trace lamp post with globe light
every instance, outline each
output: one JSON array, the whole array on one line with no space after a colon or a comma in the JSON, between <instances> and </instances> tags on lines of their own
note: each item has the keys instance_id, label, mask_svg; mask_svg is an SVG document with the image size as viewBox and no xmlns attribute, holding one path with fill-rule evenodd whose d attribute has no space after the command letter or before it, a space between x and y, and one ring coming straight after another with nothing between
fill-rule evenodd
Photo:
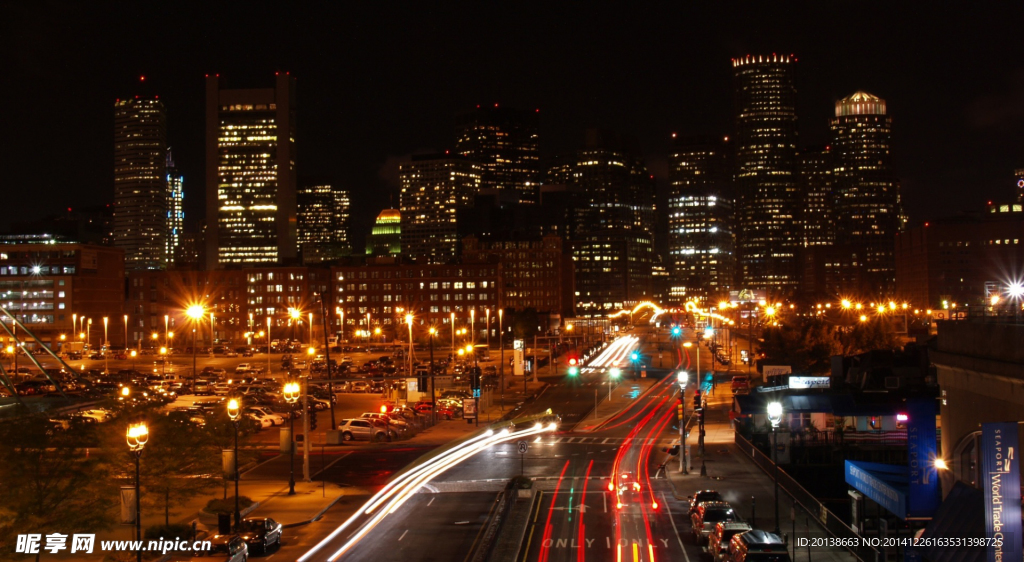
<instances>
[{"instance_id":1,"label":"lamp post with globe light","mask_svg":"<svg viewBox=\"0 0 1024 562\"><path fill-rule=\"evenodd\" d=\"M126 434L127 443L135 459L136 476L135 483L135 514L136 540L139 547L136 551L136 558L138 562L141 562L142 558L141 543L142 539L141 528L141 505L140 496L141 492L140 479L140 460L143 449L147 442L149 437L148 428L145 422L139 422L128 426Z\"/></svg>"},{"instance_id":2,"label":"lamp post with globe light","mask_svg":"<svg viewBox=\"0 0 1024 562\"><path fill-rule=\"evenodd\" d=\"M290 407L289 416L290 420L289 443L290 468L289 489L288 495L295 495L294 464L295 443L294 428L294 407L298 400L300 393L300 386L298 382L291 381L285 384L283 388L283 397Z\"/></svg>"},{"instance_id":3,"label":"lamp post with globe light","mask_svg":"<svg viewBox=\"0 0 1024 562\"><path fill-rule=\"evenodd\" d=\"M240 410L241 404L239 398L232 398L228 401L227 408L227 413L234 426L234 454L233 461L235 488L235 508L234 513L235 527L236 531L241 529L241 524L239 502L239 474L238 451L238 445L239 425L241 414Z\"/></svg>"},{"instance_id":4,"label":"lamp post with globe light","mask_svg":"<svg viewBox=\"0 0 1024 562\"><path fill-rule=\"evenodd\" d=\"M772 427L772 454L773 466L775 522L774 534L780 535L779 520L779 503L778 492L779 488L778 481L777 450L777 429L783 416L783 407L781 402L777 401L772 401L767 406L767 415Z\"/></svg>"},{"instance_id":5,"label":"lamp post with globe light","mask_svg":"<svg viewBox=\"0 0 1024 562\"><path fill-rule=\"evenodd\" d=\"M1015 322L1020 323L1021 300L1024 295L1024 284L1019 282L1015 282L1010 284L1007 290L1008 295L1015 301Z\"/></svg>"},{"instance_id":6,"label":"lamp post with globe light","mask_svg":"<svg viewBox=\"0 0 1024 562\"><path fill-rule=\"evenodd\" d=\"M193 368L191 378L192 382L191 386L193 393L195 390L195 383L197 371L197 335L200 320L205 316L205 310L203 306L198 304L192 304L186 310L186 314L193 322Z\"/></svg>"},{"instance_id":7,"label":"lamp post with globe light","mask_svg":"<svg viewBox=\"0 0 1024 562\"><path fill-rule=\"evenodd\" d=\"M685 371L679 371L676 378L680 388L680 408L678 417L680 441L680 459L679 472L687 475L686 460L685 425L685 395L688 384L688 373Z\"/></svg>"}]
</instances>

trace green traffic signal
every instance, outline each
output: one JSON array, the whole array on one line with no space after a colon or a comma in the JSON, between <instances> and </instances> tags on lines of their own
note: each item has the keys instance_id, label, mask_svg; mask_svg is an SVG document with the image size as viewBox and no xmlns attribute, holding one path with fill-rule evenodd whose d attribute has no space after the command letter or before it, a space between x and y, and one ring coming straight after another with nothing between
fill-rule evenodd
<instances>
[{"instance_id":1,"label":"green traffic signal","mask_svg":"<svg viewBox=\"0 0 1024 562\"><path fill-rule=\"evenodd\" d=\"M579 371L577 367L570 367L568 370L568 375L573 376L574 376L578 375Z\"/></svg>"}]
</instances>

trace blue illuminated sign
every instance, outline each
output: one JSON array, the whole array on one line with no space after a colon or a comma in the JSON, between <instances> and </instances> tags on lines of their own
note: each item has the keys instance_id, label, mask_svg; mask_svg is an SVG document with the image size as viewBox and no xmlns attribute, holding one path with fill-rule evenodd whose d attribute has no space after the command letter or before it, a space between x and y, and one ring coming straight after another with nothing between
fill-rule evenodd
<instances>
[{"instance_id":1,"label":"blue illuminated sign","mask_svg":"<svg viewBox=\"0 0 1024 562\"><path fill-rule=\"evenodd\" d=\"M1017 422L982 424L981 446L982 486L985 502L986 538L996 539L996 544L987 547L987 562L1007 562L1024 558L1022 551L1021 496L1018 432Z\"/></svg>"}]
</instances>

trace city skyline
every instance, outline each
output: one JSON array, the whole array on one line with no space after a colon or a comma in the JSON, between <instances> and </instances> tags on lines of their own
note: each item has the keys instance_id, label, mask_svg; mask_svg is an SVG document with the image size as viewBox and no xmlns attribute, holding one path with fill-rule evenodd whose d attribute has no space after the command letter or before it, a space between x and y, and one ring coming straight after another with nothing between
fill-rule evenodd
<instances>
[{"instance_id":1,"label":"city skyline","mask_svg":"<svg viewBox=\"0 0 1024 562\"><path fill-rule=\"evenodd\" d=\"M726 10L692 14L721 36L703 30L666 53L657 53L673 23L683 29L694 21L689 13L669 11L651 20L650 45L620 47L596 39L592 46L595 58L617 62L633 56L635 66L622 72L638 86L654 80L655 86L631 87L574 50L556 49L565 39L547 39L514 57L510 47L484 41L479 54L459 53L454 61L433 61L441 77L457 72L459 82L432 92L399 87L415 76L402 74L433 52L415 53L404 48L423 34L413 21L418 17L452 26L440 13L404 14L391 29L380 29L380 15L352 13L349 20L366 22L368 29L353 35L353 42L367 32L399 36L405 29L411 36L360 63L350 61L335 71L319 67L328 57L303 57L300 45L275 50L243 41L256 51L242 62L223 48L208 57L201 46L188 46L169 29L188 14L163 14L167 23L155 24L151 38L195 56L118 54L102 69L87 77L76 67L49 74L61 60L104 55L110 47L101 40L85 41L80 52L66 53L60 47L69 39L52 34L72 15L99 19L103 11L81 14L71 7L42 30L33 18L10 6L8 22L21 23L48 47L30 55L23 46L14 47L14 68L40 79L41 95L20 99L17 105L53 104L51 91L79 96L70 116L61 106L44 113L37 132L18 116L11 116L10 129L27 140L8 153L18 162L39 162L25 147L47 145L41 134L52 118L72 123L72 142L101 135L100 114L109 127L109 103L136 90L141 74L168 108L168 141L185 181L185 216L190 223L204 215L202 188L202 78L206 72L220 72L229 87L266 87L271 72L291 70L299 83L298 173L328 177L352 195L354 246L359 247L377 213L397 194L397 162L416 151L453 148L457 114L485 102L539 111L541 156L548 157L576 149L580 132L590 126L606 127L638 136L647 166L663 194L667 189L667 157L671 148L670 134L730 134L730 58L765 52L791 52L800 58L796 79L800 148L829 142L828 122L835 102L855 91L865 90L886 99L894 118L893 161L911 224L1012 196L1020 146L1011 130L1021 117L1013 107L1016 70L1011 62L1020 48L989 27L984 41L972 42L975 29L959 29L943 42L934 41L959 23L952 10L934 9L925 14L897 6L866 40L870 47L850 51L865 16L851 15L837 22L827 17L828 11L813 7L787 16L747 8L735 22L726 18ZM16 166L11 181L44 195L54 205L14 201L14 215L27 220L112 199L111 147L77 141L80 148L69 157L75 181L62 169L40 178ZM497 30L529 22L530 14L514 14L505 21L486 11L470 16ZM829 43L787 36L786 31L827 24L831 35ZM460 72L480 56L511 62L478 72ZM917 16L932 24L915 26L917 36L898 38L895 30ZM539 23L545 30L566 20L567 14L546 14ZM598 11L591 26L608 27L615 13ZM1018 8L987 19L997 26L1013 20ZM297 10L292 20L309 23L310 15ZM639 35L636 25L623 25L625 35ZM298 26L289 26L282 36L298 35ZM234 31L215 41L238 39ZM310 23L311 37L324 28Z\"/></svg>"}]
</instances>

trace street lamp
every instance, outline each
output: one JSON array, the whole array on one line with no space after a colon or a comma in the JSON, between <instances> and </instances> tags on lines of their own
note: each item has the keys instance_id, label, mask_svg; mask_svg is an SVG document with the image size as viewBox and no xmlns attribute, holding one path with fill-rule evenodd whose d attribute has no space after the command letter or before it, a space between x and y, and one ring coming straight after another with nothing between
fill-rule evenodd
<instances>
[{"instance_id":1,"label":"street lamp","mask_svg":"<svg viewBox=\"0 0 1024 562\"><path fill-rule=\"evenodd\" d=\"M135 361L137 355L137 351L133 349L133 350L130 351L130 356L132 360L132 370L135 371L136 365Z\"/></svg>"},{"instance_id":2,"label":"street lamp","mask_svg":"<svg viewBox=\"0 0 1024 562\"><path fill-rule=\"evenodd\" d=\"M780 535L779 521L778 482L777 450L777 429L781 421L783 414L783 407L781 402L777 401L772 401L767 406L767 415L772 427L772 448L773 474L775 497L775 524L774 533Z\"/></svg>"},{"instance_id":3,"label":"street lamp","mask_svg":"<svg viewBox=\"0 0 1024 562\"><path fill-rule=\"evenodd\" d=\"M289 495L295 495L294 464L295 443L294 434L294 407L300 395L300 386L298 382L291 381L285 384L283 388L283 396L285 400L290 406L289 416L290 420L289 444L290 466Z\"/></svg>"},{"instance_id":4,"label":"street lamp","mask_svg":"<svg viewBox=\"0 0 1024 562\"><path fill-rule=\"evenodd\" d=\"M450 315L451 344L452 354L455 350L455 314L453 311Z\"/></svg>"},{"instance_id":5,"label":"street lamp","mask_svg":"<svg viewBox=\"0 0 1024 562\"><path fill-rule=\"evenodd\" d=\"M405 316L405 321L408 327L409 337L409 351L407 359L409 367L409 377L411 378L413 374L412 370L413 360L413 334L412 332L414 315L408 312ZM397 328L396 330L396 340L397 338Z\"/></svg>"},{"instance_id":6,"label":"street lamp","mask_svg":"<svg viewBox=\"0 0 1024 562\"><path fill-rule=\"evenodd\" d=\"M128 346L128 318L129 318L127 314L126 314L122 317L124 318L125 334L125 347L127 350Z\"/></svg>"},{"instance_id":7,"label":"street lamp","mask_svg":"<svg viewBox=\"0 0 1024 562\"><path fill-rule=\"evenodd\" d=\"M168 347L161 347L159 351L162 359L162 374L166 377L166 356L168 351Z\"/></svg>"},{"instance_id":8,"label":"street lamp","mask_svg":"<svg viewBox=\"0 0 1024 562\"><path fill-rule=\"evenodd\" d=\"M433 349L433 341L437 331L432 325L428 330L429 338L429 362L430 376L431 398L431 408L433 415L435 425L437 421L437 412L434 386L434 372Z\"/></svg>"},{"instance_id":9,"label":"street lamp","mask_svg":"<svg viewBox=\"0 0 1024 562\"><path fill-rule=\"evenodd\" d=\"M195 387L195 382L197 365L196 363L198 321L203 318L205 314L205 310L203 306L198 304L192 304L186 310L186 315L193 320L193 360L192 383L191 387L194 393Z\"/></svg>"},{"instance_id":10,"label":"street lamp","mask_svg":"<svg viewBox=\"0 0 1024 562\"><path fill-rule=\"evenodd\" d=\"M679 424L679 436L680 458L679 473L688 474L686 464L685 410L685 398L686 388L688 384L688 373L685 371L680 371L677 375L677 381L680 385Z\"/></svg>"},{"instance_id":11,"label":"street lamp","mask_svg":"<svg viewBox=\"0 0 1024 562\"><path fill-rule=\"evenodd\" d=\"M500 379L501 383L500 400L500 406L502 413L504 404L503 402L504 388L504 357L503 334L503 309L499 308L498 312L499 320L499 337L500 359Z\"/></svg>"},{"instance_id":12,"label":"street lamp","mask_svg":"<svg viewBox=\"0 0 1024 562\"><path fill-rule=\"evenodd\" d=\"M103 317L104 331L104 340L101 348L104 352L105 370L105 374L109 374L109 359L108 330L108 317Z\"/></svg>"},{"instance_id":13,"label":"street lamp","mask_svg":"<svg viewBox=\"0 0 1024 562\"><path fill-rule=\"evenodd\" d=\"M234 426L234 456L233 460L234 467L235 493L235 510L234 514L235 524L235 529L240 530L239 487L238 439L240 416L240 402L238 398L233 398L228 401L227 408L228 415Z\"/></svg>"},{"instance_id":14,"label":"street lamp","mask_svg":"<svg viewBox=\"0 0 1024 562\"><path fill-rule=\"evenodd\" d=\"M136 552L136 557L138 562L142 560L141 542L142 538L141 531L141 500L140 496L141 492L140 481L140 458L144 447L148 441L149 435L147 426L145 422L140 422L128 426L126 434L126 440L130 451L134 454L136 471L135 488L136 511L135 512L136 534L136 540L139 548Z\"/></svg>"}]
</instances>

